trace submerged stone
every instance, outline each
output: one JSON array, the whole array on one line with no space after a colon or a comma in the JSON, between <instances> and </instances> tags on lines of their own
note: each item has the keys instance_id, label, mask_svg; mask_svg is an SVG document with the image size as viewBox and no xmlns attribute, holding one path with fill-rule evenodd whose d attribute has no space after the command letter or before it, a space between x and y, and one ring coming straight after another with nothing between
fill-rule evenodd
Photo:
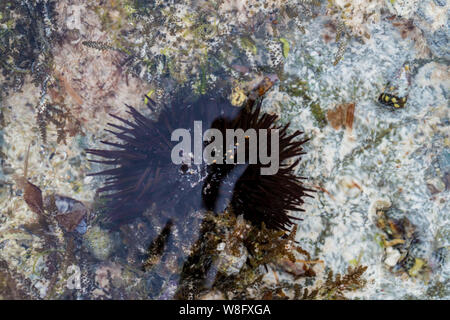
<instances>
[{"instance_id":1,"label":"submerged stone","mask_svg":"<svg viewBox=\"0 0 450 320\"><path fill-rule=\"evenodd\" d=\"M106 260L110 256L113 251L115 246L114 241L110 233L106 230L104 230L97 226L88 229L83 238L83 244L87 247L89 251L93 256L99 260Z\"/></svg>"}]
</instances>

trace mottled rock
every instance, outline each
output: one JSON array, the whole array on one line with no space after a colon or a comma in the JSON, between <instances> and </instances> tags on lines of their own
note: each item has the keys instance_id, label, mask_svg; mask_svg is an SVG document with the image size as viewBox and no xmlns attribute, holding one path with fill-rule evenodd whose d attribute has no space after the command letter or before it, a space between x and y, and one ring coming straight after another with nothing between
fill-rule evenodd
<instances>
[{"instance_id":1,"label":"mottled rock","mask_svg":"<svg viewBox=\"0 0 450 320\"><path fill-rule=\"evenodd\" d=\"M446 6L446 1L434 1L428 0L419 2L419 6L417 14L421 19L417 19L416 24L423 32L429 47L433 54L439 58L450 59L450 48L448 45L450 37L450 32L448 23L448 19L450 15L450 11Z\"/></svg>"},{"instance_id":2,"label":"mottled rock","mask_svg":"<svg viewBox=\"0 0 450 320\"><path fill-rule=\"evenodd\" d=\"M449 251L447 247L441 247L435 250L434 250L431 256L429 264L435 270L437 270L443 267L447 263L449 259L447 258L449 257L448 252Z\"/></svg>"},{"instance_id":3,"label":"mottled rock","mask_svg":"<svg viewBox=\"0 0 450 320\"><path fill-rule=\"evenodd\" d=\"M372 219L376 219L377 217L377 211L381 210L381 211L389 209L392 205L391 201L389 199L385 198L381 198L374 201L373 201L369 208L369 215Z\"/></svg>"},{"instance_id":4,"label":"mottled rock","mask_svg":"<svg viewBox=\"0 0 450 320\"><path fill-rule=\"evenodd\" d=\"M437 158L440 170L442 171L440 172L449 172L450 170L450 149L445 149Z\"/></svg>"},{"instance_id":5,"label":"mottled rock","mask_svg":"<svg viewBox=\"0 0 450 320\"><path fill-rule=\"evenodd\" d=\"M446 4L446 0L434 0L435 4L441 6L445 6Z\"/></svg>"},{"instance_id":6,"label":"mottled rock","mask_svg":"<svg viewBox=\"0 0 450 320\"><path fill-rule=\"evenodd\" d=\"M232 254L225 251L222 251L219 255L217 266L217 269L221 272L229 276L232 275L238 274L248 257L248 252L244 246L240 246L238 250L239 250L238 254Z\"/></svg>"},{"instance_id":7,"label":"mottled rock","mask_svg":"<svg viewBox=\"0 0 450 320\"><path fill-rule=\"evenodd\" d=\"M93 256L99 260L106 260L110 256L114 249L115 245L114 240L112 236L109 231L102 229L96 225L87 231L83 238L83 242Z\"/></svg>"}]
</instances>

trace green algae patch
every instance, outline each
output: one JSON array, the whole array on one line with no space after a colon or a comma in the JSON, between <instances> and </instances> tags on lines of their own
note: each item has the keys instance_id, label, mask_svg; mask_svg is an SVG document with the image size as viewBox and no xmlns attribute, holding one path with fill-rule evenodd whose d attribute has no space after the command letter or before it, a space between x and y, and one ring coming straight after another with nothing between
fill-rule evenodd
<instances>
[{"instance_id":1,"label":"green algae patch","mask_svg":"<svg viewBox=\"0 0 450 320\"><path fill-rule=\"evenodd\" d=\"M290 45L288 40L284 38L279 38L279 40L282 44L283 55L285 59L286 57L287 59L290 49Z\"/></svg>"},{"instance_id":2,"label":"green algae patch","mask_svg":"<svg viewBox=\"0 0 450 320\"><path fill-rule=\"evenodd\" d=\"M325 126L326 126L327 122L325 113L318 103L312 103L310 106L311 112L313 116L317 122L319 127L322 128Z\"/></svg>"},{"instance_id":3,"label":"green algae patch","mask_svg":"<svg viewBox=\"0 0 450 320\"><path fill-rule=\"evenodd\" d=\"M306 81L300 79L296 79L294 80L289 82L285 84L280 85L280 90L285 92L288 94L293 97L300 97L307 101L313 100L309 97L308 92L309 89Z\"/></svg>"}]
</instances>

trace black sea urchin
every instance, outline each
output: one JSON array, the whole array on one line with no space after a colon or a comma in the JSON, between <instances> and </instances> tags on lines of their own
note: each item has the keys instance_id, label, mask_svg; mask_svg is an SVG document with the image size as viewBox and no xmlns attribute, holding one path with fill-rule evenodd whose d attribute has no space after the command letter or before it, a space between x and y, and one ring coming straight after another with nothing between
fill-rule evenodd
<instances>
[{"instance_id":1,"label":"black sea urchin","mask_svg":"<svg viewBox=\"0 0 450 320\"><path fill-rule=\"evenodd\" d=\"M101 142L114 148L110 150L98 150L88 149L87 152L105 159L92 161L114 166L114 168L93 174L108 176L104 187L99 189L100 194L107 192L109 216L110 220L120 224L138 216L156 204L157 209L170 211L169 218L182 219L192 210L205 209L220 212L230 205L236 215L243 214L244 218L257 225L263 222L270 228L287 230L293 223L294 217L287 214L289 210L302 211L301 206L308 191L302 184L301 177L294 174L293 169L299 162L298 156L303 154L301 146L306 140L295 140L302 132L288 133L288 125L276 126L277 116L261 112L261 101L250 101L245 109L232 106L226 98L204 95L192 100L179 95L170 105L162 108L157 121L151 120L128 105L130 120L111 115L124 124L108 124L119 131L111 132L123 143ZM171 141L171 133L178 128L184 128L194 132L194 121L202 121L202 132L209 128L217 129L225 134L226 129L267 129L269 133L276 129L279 133L279 171L273 175L261 175L260 169L265 166L259 160L250 165L247 151L245 164L213 163L196 164L192 161L180 164L173 164L170 153L178 142ZM154 104L151 100L147 106L154 112ZM298 157L289 164L288 159ZM194 157L188 152L184 157ZM205 147L213 140L204 142ZM246 151L249 147L246 141Z\"/></svg>"}]
</instances>

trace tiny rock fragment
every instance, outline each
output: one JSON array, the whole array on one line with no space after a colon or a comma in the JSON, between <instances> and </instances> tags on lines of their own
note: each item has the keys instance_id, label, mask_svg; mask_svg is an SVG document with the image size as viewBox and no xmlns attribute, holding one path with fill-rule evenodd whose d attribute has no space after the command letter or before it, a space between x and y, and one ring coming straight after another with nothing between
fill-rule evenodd
<instances>
[{"instance_id":1,"label":"tiny rock fragment","mask_svg":"<svg viewBox=\"0 0 450 320\"><path fill-rule=\"evenodd\" d=\"M398 250L391 248L393 247L388 247L386 250L386 258L384 262L387 265L391 267L395 266L400 258L401 256L400 252Z\"/></svg>"}]
</instances>

